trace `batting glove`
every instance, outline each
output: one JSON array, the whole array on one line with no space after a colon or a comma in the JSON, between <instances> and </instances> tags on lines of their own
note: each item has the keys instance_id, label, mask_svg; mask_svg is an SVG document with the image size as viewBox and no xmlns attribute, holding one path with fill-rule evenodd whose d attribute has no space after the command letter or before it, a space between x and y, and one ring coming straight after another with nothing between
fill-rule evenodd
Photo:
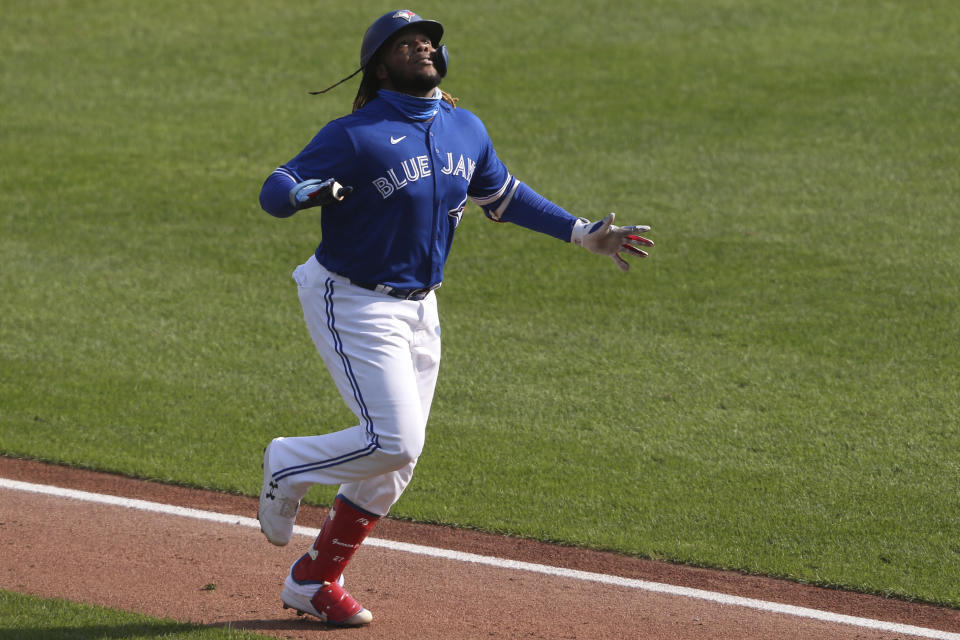
<instances>
[{"instance_id":1,"label":"batting glove","mask_svg":"<svg viewBox=\"0 0 960 640\"><path fill-rule=\"evenodd\" d=\"M581 217L575 224L571 236L571 242L592 252L610 257L619 268L625 272L629 270L630 266L620 255L620 251L626 251L633 255L643 258L648 256L647 252L639 248L639 246L651 247L655 244L648 239L636 234L649 231L651 227L642 225L619 227L612 224L616 213L610 213L601 221L593 223Z\"/></svg>"},{"instance_id":2,"label":"batting glove","mask_svg":"<svg viewBox=\"0 0 960 640\"><path fill-rule=\"evenodd\" d=\"M293 186L289 193L290 202L299 210L319 206L326 206L341 201L352 192L353 188L340 185L336 180L330 178L325 180L313 179L301 182Z\"/></svg>"}]
</instances>

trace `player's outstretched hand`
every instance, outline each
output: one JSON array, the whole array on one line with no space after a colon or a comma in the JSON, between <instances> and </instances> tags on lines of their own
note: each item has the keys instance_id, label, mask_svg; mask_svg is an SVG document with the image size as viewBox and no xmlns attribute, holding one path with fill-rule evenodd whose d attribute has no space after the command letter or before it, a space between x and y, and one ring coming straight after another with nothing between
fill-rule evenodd
<instances>
[{"instance_id":1,"label":"player's outstretched hand","mask_svg":"<svg viewBox=\"0 0 960 640\"><path fill-rule=\"evenodd\" d=\"M648 257L648 253L638 247L651 247L655 244L650 240L637 234L651 230L649 226L641 225L619 227L612 224L615 218L615 213L611 213L600 221L593 224L582 218L574 227L571 242L592 252L610 257L619 268L625 272L629 270L630 266L620 254L621 250L642 258Z\"/></svg>"},{"instance_id":2,"label":"player's outstretched hand","mask_svg":"<svg viewBox=\"0 0 960 640\"><path fill-rule=\"evenodd\" d=\"M326 206L341 201L353 191L352 187L340 185L335 179L331 178L325 180L313 179L300 182L292 187L289 194L291 203L299 210L319 206Z\"/></svg>"}]
</instances>

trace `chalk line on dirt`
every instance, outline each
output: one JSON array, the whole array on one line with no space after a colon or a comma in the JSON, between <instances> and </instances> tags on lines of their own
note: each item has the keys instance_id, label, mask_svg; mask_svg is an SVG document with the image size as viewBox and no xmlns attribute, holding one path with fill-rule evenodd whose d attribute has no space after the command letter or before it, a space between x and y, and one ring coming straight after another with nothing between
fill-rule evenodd
<instances>
[{"instance_id":1,"label":"chalk line on dirt","mask_svg":"<svg viewBox=\"0 0 960 640\"><path fill-rule=\"evenodd\" d=\"M598 583L694 599L832 623L850 625L880 631L941 640L960 640L960 634L938 630L842 614L685 587L507 559L376 538L368 538L364 544L369 546L438 558ZM0 488L34 493L144 511L259 529L259 523L255 518L195 509L153 502L0 478ZM294 526L294 534L312 538L319 534L319 529L299 526Z\"/></svg>"}]
</instances>

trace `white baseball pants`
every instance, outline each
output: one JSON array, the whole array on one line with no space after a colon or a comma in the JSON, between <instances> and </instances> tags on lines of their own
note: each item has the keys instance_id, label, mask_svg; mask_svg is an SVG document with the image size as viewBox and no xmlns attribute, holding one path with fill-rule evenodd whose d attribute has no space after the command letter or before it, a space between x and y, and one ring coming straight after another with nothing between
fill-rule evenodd
<instances>
[{"instance_id":1,"label":"white baseball pants","mask_svg":"<svg viewBox=\"0 0 960 640\"><path fill-rule=\"evenodd\" d=\"M283 438L270 449L275 479L284 483L290 495L302 498L313 484L341 484L339 493L359 508L378 515L386 515L409 483L425 441L425 429L436 384L440 358L440 329L434 292L420 301L398 299L353 285L346 279L325 269L313 256L293 272L308 330L340 393L359 421L355 426L323 435Z\"/></svg>"}]
</instances>

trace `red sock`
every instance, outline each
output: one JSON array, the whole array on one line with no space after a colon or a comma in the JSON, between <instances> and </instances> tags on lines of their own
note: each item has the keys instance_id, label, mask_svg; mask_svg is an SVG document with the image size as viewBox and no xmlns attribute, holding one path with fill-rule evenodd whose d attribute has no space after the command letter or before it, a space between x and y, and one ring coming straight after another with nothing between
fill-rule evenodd
<instances>
[{"instance_id":1,"label":"red sock","mask_svg":"<svg viewBox=\"0 0 960 640\"><path fill-rule=\"evenodd\" d=\"M317 539L309 551L297 561L292 570L293 579L299 583L322 582L334 582L339 578L350 559L379 519L379 517L358 508L342 497L338 495Z\"/></svg>"}]
</instances>

